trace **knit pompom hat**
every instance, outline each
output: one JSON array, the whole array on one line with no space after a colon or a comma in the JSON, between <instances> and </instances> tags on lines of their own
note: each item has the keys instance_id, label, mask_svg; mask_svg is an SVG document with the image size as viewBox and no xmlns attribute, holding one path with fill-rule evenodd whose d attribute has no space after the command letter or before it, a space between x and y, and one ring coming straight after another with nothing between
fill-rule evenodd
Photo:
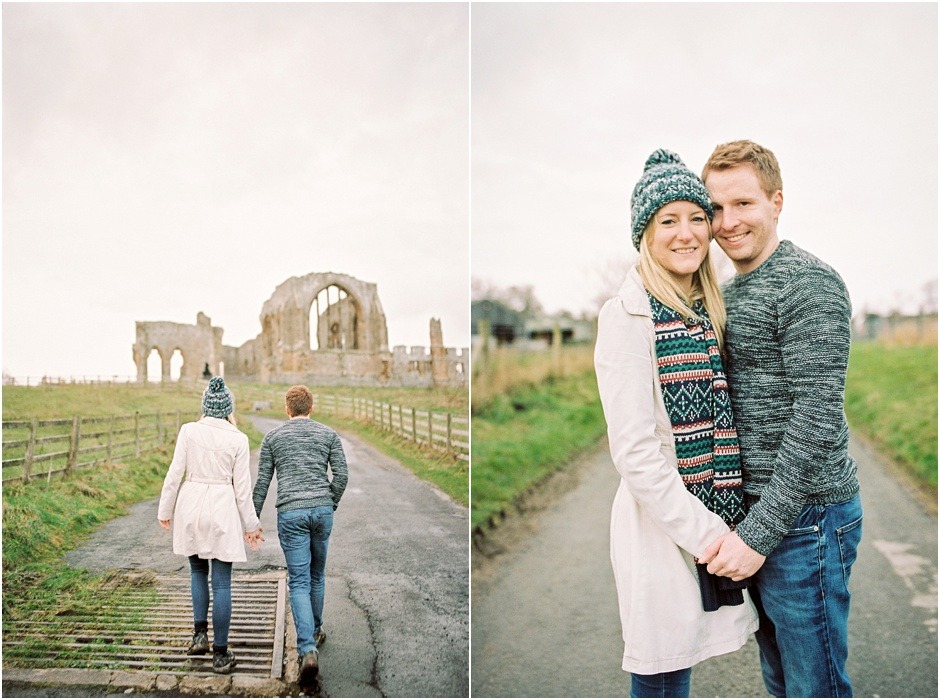
<instances>
[{"instance_id":1,"label":"knit pompom hat","mask_svg":"<svg viewBox=\"0 0 940 700\"><path fill-rule=\"evenodd\" d=\"M205 416L220 418L225 418L233 412L234 408L233 395L226 386L222 377L213 377L209 382L208 386L203 395L202 406L202 411Z\"/></svg>"},{"instance_id":2,"label":"knit pompom hat","mask_svg":"<svg viewBox=\"0 0 940 700\"><path fill-rule=\"evenodd\" d=\"M631 198L632 240L635 247L639 252L642 234L650 219L658 209L672 201L689 201L702 207L711 222L714 213L707 188L699 177L687 168L679 156L673 152L663 149L658 149L650 155L645 164L643 175L635 187Z\"/></svg>"}]
</instances>

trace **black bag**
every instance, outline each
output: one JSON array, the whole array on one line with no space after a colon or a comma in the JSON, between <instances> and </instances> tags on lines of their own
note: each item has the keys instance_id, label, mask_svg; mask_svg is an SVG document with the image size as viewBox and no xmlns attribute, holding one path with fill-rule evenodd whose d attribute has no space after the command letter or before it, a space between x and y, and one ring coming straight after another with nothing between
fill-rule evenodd
<instances>
[{"instance_id":1,"label":"black bag","mask_svg":"<svg viewBox=\"0 0 940 700\"><path fill-rule=\"evenodd\" d=\"M708 573L706 564L696 563L699 584L704 610L708 612L717 611L722 605L733 606L744 604L743 591L750 583L750 577L739 581L734 581L730 578Z\"/></svg>"}]
</instances>

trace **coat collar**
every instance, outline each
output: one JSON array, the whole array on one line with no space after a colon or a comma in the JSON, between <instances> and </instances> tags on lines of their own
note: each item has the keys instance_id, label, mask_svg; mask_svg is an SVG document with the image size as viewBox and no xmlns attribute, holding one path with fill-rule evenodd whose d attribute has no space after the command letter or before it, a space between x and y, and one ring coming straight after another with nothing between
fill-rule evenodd
<instances>
[{"instance_id":1,"label":"coat collar","mask_svg":"<svg viewBox=\"0 0 940 700\"><path fill-rule=\"evenodd\" d=\"M237 431L237 427L231 424L228 420L208 416L204 416L197 422L218 428Z\"/></svg>"},{"instance_id":2,"label":"coat collar","mask_svg":"<svg viewBox=\"0 0 940 700\"><path fill-rule=\"evenodd\" d=\"M649 299L644 286L638 272L637 266L633 266L629 271L617 295L623 304L624 310L631 314L651 317L652 315Z\"/></svg>"}]
</instances>

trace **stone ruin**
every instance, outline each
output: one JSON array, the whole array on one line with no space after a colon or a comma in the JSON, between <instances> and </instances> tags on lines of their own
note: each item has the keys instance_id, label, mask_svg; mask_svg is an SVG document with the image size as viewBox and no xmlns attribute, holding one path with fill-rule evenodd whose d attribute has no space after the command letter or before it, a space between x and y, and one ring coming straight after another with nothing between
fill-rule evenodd
<instances>
[{"instance_id":1,"label":"stone ruin","mask_svg":"<svg viewBox=\"0 0 940 700\"><path fill-rule=\"evenodd\" d=\"M261 309L261 334L237 348L222 344L223 329L211 326L211 319L200 311L195 325L166 322L137 322L133 354L139 382L156 379L147 377L147 359L155 349L161 358L161 381L170 381L172 355L178 350L183 358L179 381L197 381L210 374L252 381L322 385L376 385L422 387L467 387L470 363L469 349L445 348L439 319L430 320L430 346L396 346L389 352L386 319L374 285L343 274L327 272L291 278L279 285Z\"/></svg>"}]
</instances>

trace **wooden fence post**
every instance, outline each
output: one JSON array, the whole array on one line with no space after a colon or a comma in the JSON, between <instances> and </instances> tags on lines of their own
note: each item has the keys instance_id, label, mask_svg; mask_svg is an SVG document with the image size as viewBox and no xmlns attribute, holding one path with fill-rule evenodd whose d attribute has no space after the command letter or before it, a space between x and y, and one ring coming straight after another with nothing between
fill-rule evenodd
<instances>
[{"instance_id":1,"label":"wooden fence post","mask_svg":"<svg viewBox=\"0 0 940 700\"><path fill-rule=\"evenodd\" d=\"M411 410L412 437L412 439L416 444L418 441L416 429L416 412L414 407L412 407Z\"/></svg>"},{"instance_id":2,"label":"wooden fence post","mask_svg":"<svg viewBox=\"0 0 940 700\"><path fill-rule=\"evenodd\" d=\"M141 454L140 443L139 411L135 411L134 416L134 425L135 447L135 457L139 458Z\"/></svg>"},{"instance_id":3,"label":"wooden fence post","mask_svg":"<svg viewBox=\"0 0 940 700\"><path fill-rule=\"evenodd\" d=\"M114 414L109 417L108 429L107 452L107 460L109 464L112 460L113 440L113 436Z\"/></svg>"},{"instance_id":4,"label":"wooden fence post","mask_svg":"<svg viewBox=\"0 0 940 700\"><path fill-rule=\"evenodd\" d=\"M68 476L72 474L78 451L80 436L80 416L73 416L72 428L70 436L70 443L65 471Z\"/></svg>"},{"instance_id":5,"label":"wooden fence post","mask_svg":"<svg viewBox=\"0 0 940 700\"><path fill-rule=\"evenodd\" d=\"M434 443L433 438L433 412L428 408L428 446L432 448Z\"/></svg>"},{"instance_id":6,"label":"wooden fence post","mask_svg":"<svg viewBox=\"0 0 940 700\"><path fill-rule=\"evenodd\" d=\"M449 411L446 415L446 444L448 452L453 452L452 441L452 417Z\"/></svg>"},{"instance_id":7,"label":"wooden fence post","mask_svg":"<svg viewBox=\"0 0 940 700\"><path fill-rule=\"evenodd\" d=\"M38 419L34 417L31 421L26 454L24 458L24 464L23 479L24 483L28 483L30 479L30 473L35 451L35 446L36 434L38 427Z\"/></svg>"},{"instance_id":8,"label":"wooden fence post","mask_svg":"<svg viewBox=\"0 0 940 700\"><path fill-rule=\"evenodd\" d=\"M403 422L403 410L401 405L399 405L399 427L401 432L401 436L404 437L405 434Z\"/></svg>"}]
</instances>

